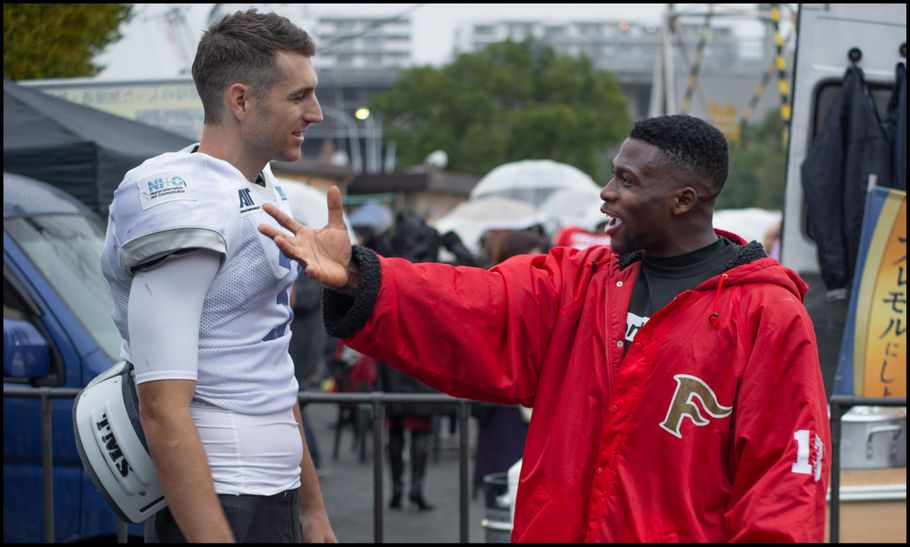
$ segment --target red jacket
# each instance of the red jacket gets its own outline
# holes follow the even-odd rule
[[[388,363],[453,396],[534,407],[523,459],[512,540],[537,542],[692,541],[823,541],[830,447],[829,422],[813,327],[802,302],[807,286],[793,271],[764,256],[759,244],[741,246],[736,266],[673,299],[643,326],[624,357],[623,344],[627,309],[641,263],[634,256],[618,257],[608,247],[554,248],[549,255],[519,256],[488,270],[382,258],[355,246],[355,256],[363,275],[355,300],[328,291],[326,323],[331,331],[356,349]]]

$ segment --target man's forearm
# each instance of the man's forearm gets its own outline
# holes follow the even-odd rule
[[[144,419],[142,423],[162,489],[171,512],[185,538],[190,542],[234,542],[234,536],[228,524],[214,489],[211,472],[201,441],[188,412],[185,417],[169,416]]]

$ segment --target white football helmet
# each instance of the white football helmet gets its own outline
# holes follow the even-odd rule
[[[139,420],[139,406],[132,365],[122,360],[92,380],[76,397],[73,410],[76,445],[83,465],[97,489],[122,520],[138,523],[147,519],[166,506],[165,501]]]

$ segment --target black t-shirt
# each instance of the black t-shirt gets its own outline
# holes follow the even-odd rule
[[[726,266],[736,254],[736,245],[725,238],[720,238],[714,243],[692,252],[673,257],[659,258],[643,256],[641,269],[633,291],[627,316],[626,343],[624,347],[627,349],[640,328],[646,323],[651,316],[681,293],[696,287],[706,280],[724,271]]]

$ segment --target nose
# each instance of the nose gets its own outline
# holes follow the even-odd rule
[[[309,124],[315,124],[322,123],[324,117],[318,99],[314,97],[312,103],[309,108],[305,110],[304,115],[304,120]]]
[[[616,200],[617,196],[614,189],[615,187],[614,183],[615,177],[612,177],[603,188],[600,193],[600,197],[603,201],[607,202]]]

